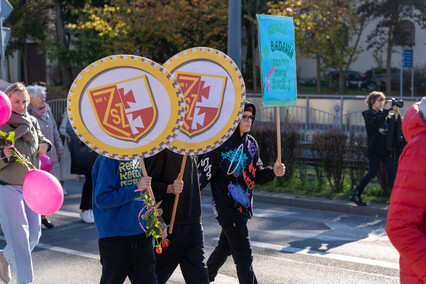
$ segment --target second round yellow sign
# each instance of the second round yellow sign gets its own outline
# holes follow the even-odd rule
[[[220,51],[205,47],[197,47],[180,52],[166,61],[163,65],[175,78],[182,90],[185,102],[185,117],[181,130],[169,146],[172,151],[182,154],[200,154],[205,153],[221,145],[234,132],[241,118],[245,99],[245,84],[242,75],[237,66],[227,55]]]

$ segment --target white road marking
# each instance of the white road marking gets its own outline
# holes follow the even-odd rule
[[[351,262],[376,266],[395,269],[399,269],[399,263],[394,263],[364,258],[351,256],[341,255],[337,254],[318,251],[311,250],[292,247],[260,242],[251,241],[251,245],[257,247],[271,249],[278,251],[290,253],[294,253],[312,256],[325,258],[337,260],[342,261]]]
[[[38,243],[36,247],[39,248],[45,249],[67,254],[93,259],[100,260],[100,256],[96,254],[93,254],[80,251],[66,248],[48,245],[49,244]],[[4,236],[0,236],[0,239],[6,241]]]
[[[329,230],[255,230],[258,231],[262,231],[271,234],[286,236],[295,236],[299,238],[310,239],[314,239],[330,241],[355,241],[360,240],[355,238],[350,238],[337,236],[327,235],[328,232],[328,234],[333,233]]]
[[[238,284],[239,282],[237,278],[232,277],[225,275],[219,273],[216,277],[215,279],[215,283],[226,284]],[[185,281],[183,276],[181,270],[177,268],[169,279],[169,281],[172,281],[180,283],[185,283]]]
[[[296,214],[300,214],[299,213],[282,210],[264,209],[255,209],[254,212],[254,217],[263,218],[274,218],[279,217],[292,215]],[[212,204],[210,203],[202,203],[202,208],[205,209],[212,211]]]
[[[363,241],[368,241],[373,242],[380,241],[389,242],[389,239],[386,233],[384,226],[371,231],[371,228],[369,228],[364,224],[354,227],[348,224],[337,223],[331,222],[325,222],[324,224],[330,228],[330,231],[340,232],[344,235],[352,236],[353,239]],[[376,222],[365,223],[372,226],[377,224]]]
[[[369,233],[366,238],[363,234],[356,235],[353,237],[347,237],[338,234],[348,235],[343,232],[343,234],[341,230],[336,230],[333,229],[329,230],[253,230],[256,231],[261,231],[270,234],[285,236],[294,236],[299,238],[310,239],[315,239],[325,241],[346,241],[351,242],[355,241],[370,242],[376,242],[378,241],[389,242],[389,238],[385,235],[378,235],[374,233]]]
[[[59,210],[54,214],[58,214],[59,215],[68,217],[81,218],[79,213],[72,212]]]
[[[306,262],[294,259],[289,259],[283,258],[267,255],[262,255],[262,257],[273,259],[277,261],[286,261],[292,263],[297,263],[301,265],[307,266],[307,265],[311,266],[322,267],[328,268],[330,266],[319,263],[307,262]],[[395,277],[378,273],[374,273],[365,271],[356,270],[344,267],[339,267],[339,269],[347,271],[350,271],[357,274],[362,274],[371,275],[383,278],[387,278],[391,280],[399,280],[399,276]],[[256,257],[255,260],[256,262]]]

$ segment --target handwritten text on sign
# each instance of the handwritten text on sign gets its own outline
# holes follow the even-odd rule
[[[263,97],[263,105],[267,107],[297,105],[297,90],[296,67],[293,18],[265,15],[257,15],[259,26],[259,36],[261,64],[261,74]]]

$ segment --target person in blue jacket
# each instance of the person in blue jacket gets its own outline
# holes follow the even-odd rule
[[[146,223],[137,217],[145,205],[143,200],[137,200],[140,194],[136,189],[148,189],[151,185],[151,177],[142,177],[140,164],[138,160],[121,161],[99,155],[92,169],[93,187],[93,212],[99,240],[100,261],[102,266],[101,284],[123,283],[128,276],[132,283],[157,283],[153,245],[151,236],[147,238],[141,225],[146,229]],[[166,235],[165,229],[161,234],[165,239]]]
[[[204,188],[210,181],[213,200],[213,210],[216,218],[222,230],[217,245],[207,262],[209,280],[213,282],[220,268],[225,262],[228,256],[232,255],[236,266],[239,283],[258,283],[252,267],[253,258],[250,243],[247,222],[253,215],[252,211],[253,189],[255,184],[264,184],[271,181],[277,176],[283,176],[285,172],[285,166],[281,163],[275,163],[274,167],[264,167],[259,154],[259,147],[254,137],[248,134],[250,130],[255,117],[256,111],[254,104],[246,102],[242,118],[237,129],[227,141],[216,149],[202,156],[199,164],[200,180],[200,187]]]

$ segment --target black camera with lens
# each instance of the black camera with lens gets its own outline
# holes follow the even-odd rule
[[[403,100],[397,100],[394,98],[390,98],[392,99],[388,100],[392,102],[392,107],[395,105],[400,108],[402,108],[404,104]]]

